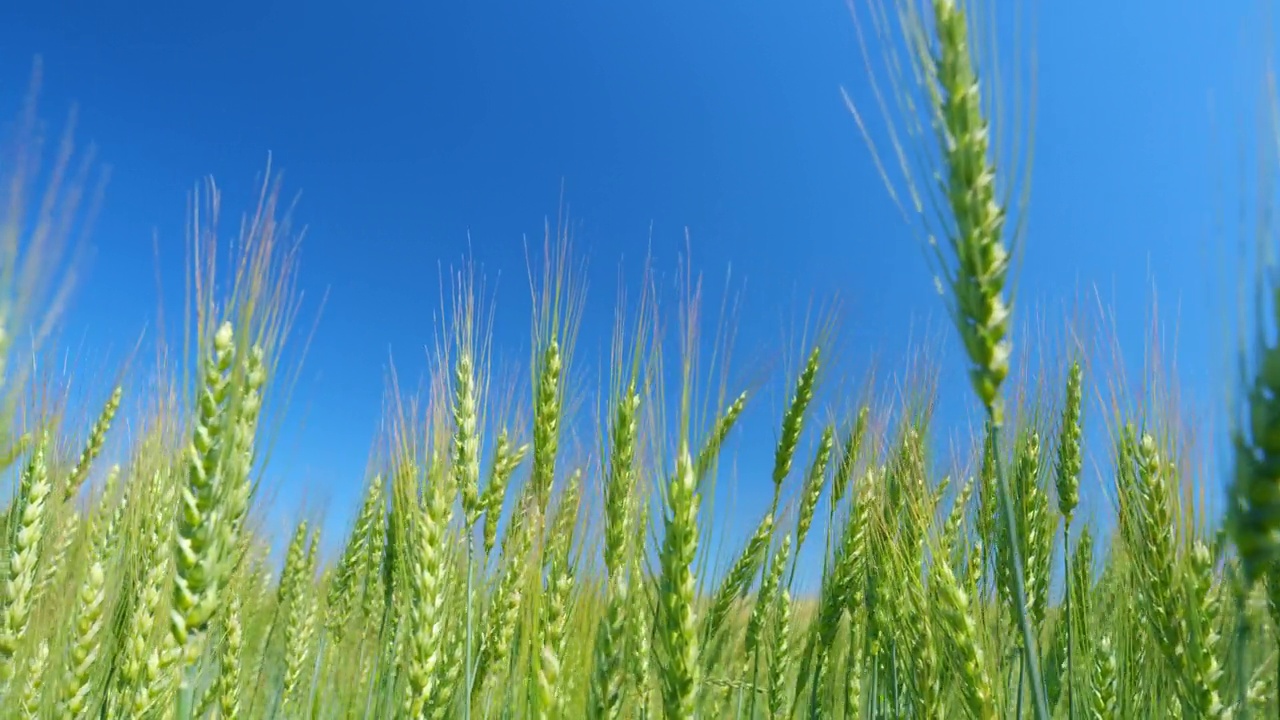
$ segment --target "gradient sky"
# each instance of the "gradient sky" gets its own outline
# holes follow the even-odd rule
[[[446,4],[390,0],[359,5],[289,0],[101,3],[47,1],[6,3],[0,14],[0,112],[13,116],[37,53],[44,58],[43,108],[52,120],[79,103],[79,137],[94,142],[114,173],[68,331],[76,342],[119,360],[157,310],[152,237],[161,249],[160,271],[171,291],[180,288],[185,198],[199,178],[212,174],[226,191],[226,210],[245,210],[269,151],[290,192],[302,191],[297,217],[308,226],[301,273],[310,311],[329,293],[295,401],[306,421],[287,434],[273,480],[289,513],[304,499],[331,504],[331,531],[349,519],[377,421],[388,356],[410,377],[419,372],[439,301],[439,268],[470,250],[499,285],[498,345],[520,347],[528,332],[525,236],[537,239],[565,195],[589,269],[590,298],[579,360],[594,383],[610,321],[620,265],[630,279],[650,246],[660,267],[674,269],[688,230],[694,262],[718,293],[727,269],[744,295],[736,352],[745,369],[780,358],[794,366],[798,348],[789,349],[810,304],[842,297],[846,350],[887,370],[900,367],[912,339],[952,338],[917,245],[890,203],[839,90],[869,98],[852,22],[844,0],[585,2]],[[1118,3],[1108,0],[1038,3],[1038,114],[1036,168],[1021,299],[1059,318],[1068,299],[1096,289],[1116,316],[1124,346],[1139,359],[1153,286],[1160,291],[1162,317],[1179,328],[1178,356],[1185,390],[1210,397],[1222,388],[1223,313],[1231,294],[1217,270],[1224,246],[1218,220],[1239,212],[1241,172],[1250,165],[1270,20],[1251,2]],[[784,398],[778,390],[763,395],[748,418],[743,446],[770,447]],[[768,490],[767,461],[755,469],[739,464],[739,506],[754,517]],[[943,380],[964,387],[958,357],[951,353]]]

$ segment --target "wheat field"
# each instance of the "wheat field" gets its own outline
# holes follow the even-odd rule
[[[270,179],[231,243],[219,238],[215,188],[195,203],[183,342],[156,346],[154,373],[123,373],[85,414],[41,369],[64,298],[66,247],[94,207],[91,178],[65,149],[44,174],[23,150],[6,160],[0,214],[0,466],[10,493],[0,537],[0,716],[16,718],[1024,718],[1229,718],[1280,714],[1280,355],[1265,325],[1243,349],[1240,381],[1223,385],[1221,404],[1233,418],[1230,471],[1208,468],[1168,396],[1132,398],[1099,372],[1083,341],[1038,367],[1021,367],[1009,276],[1020,243],[1030,128],[1007,122],[981,78],[997,61],[972,2],[873,2],[863,42],[894,71],[873,102],[847,100],[890,193],[924,242],[958,338],[979,424],[966,430],[936,427],[937,373],[929,366],[905,374],[890,392],[845,392],[831,336],[820,327],[790,349],[796,366],[778,376],[787,401],[771,418],[754,384],[740,386],[697,350],[723,330],[704,319],[696,274],[685,269],[678,303],[660,302],[652,269],[636,273],[637,294],[620,295],[605,378],[588,380],[573,353],[586,292],[567,232],[549,230],[531,274],[535,301],[524,382],[499,371],[483,272],[464,260],[451,273],[425,383],[410,392],[389,372],[381,422],[350,527],[325,527],[340,551],[324,558],[316,519],[276,532],[263,523],[272,429],[296,377],[297,245]],[[712,502],[740,477],[771,487],[772,501],[735,544],[718,546]],[[746,415],[773,427],[772,463],[745,468],[729,451]],[[865,120],[874,112],[889,120],[889,140],[874,142]],[[1276,290],[1261,277],[1244,279],[1263,302]],[[1082,495],[1103,517],[1081,518]],[[1082,432],[1087,419],[1106,429],[1101,438]]]

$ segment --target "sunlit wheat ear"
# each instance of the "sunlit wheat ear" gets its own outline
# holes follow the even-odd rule
[[[1074,617],[1083,620],[1089,618],[1093,602],[1092,593],[1094,586],[1093,580],[1094,566],[1094,553],[1093,534],[1087,528],[1082,531],[1073,551],[1071,562],[1071,584],[1072,612]]]
[[[483,509],[479,492],[479,446],[480,442],[477,425],[478,411],[477,407],[478,383],[471,348],[461,349],[455,363],[453,417],[454,422],[453,463],[454,481],[459,489],[467,528],[474,527]]]
[[[460,714],[463,708],[459,707],[460,700],[466,696],[466,687],[464,680],[466,645],[466,629],[465,622],[452,619],[446,622],[444,660],[433,710],[432,720],[445,720],[453,718]],[[466,586],[461,583],[450,583],[446,607],[459,607],[465,599]]]
[[[1115,654],[1110,637],[1105,635],[1096,644],[1092,667],[1090,700],[1088,710],[1090,720],[1112,720],[1118,717],[1117,713],[1118,703],[1116,693],[1117,668]]]
[[[559,342],[552,337],[543,351],[538,370],[534,412],[533,471],[531,479],[540,507],[545,509],[554,478],[559,439],[562,406],[561,373],[561,356]]]
[[[47,438],[41,440],[20,480],[16,520],[9,551],[8,574],[4,579],[2,605],[0,605],[0,688],[4,688],[15,676],[14,657],[26,632],[31,610],[30,600],[36,578],[36,566],[44,531],[47,502],[51,489],[45,457]]]
[[[1179,622],[1174,605],[1176,588],[1174,574],[1175,550],[1168,499],[1168,490],[1159,450],[1155,440],[1150,434],[1143,433],[1140,439],[1130,439],[1133,460],[1136,464],[1133,505],[1136,510],[1136,533],[1134,550],[1138,557],[1138,569],[1147,585],[1148,602],[1143,602],[1143,609],[1148,615],[1151,626],[1163,649],[1172,658],[1182,640],[1178,626]]]
[[[855,584],[859,582],[863,559],[862,543],[867,509],[866,498],[869,483],[863,483],[854,499],[833,558],[823,573],[819,597],[817,621],[809,629],[796,681],[797,703],[801,701],[800,693],[808,684],[810,712],[817,713],[823,708],[819,696],[828,681],[829,662],[836,634],[848,607]],[[864,406],[848,433],[832,481],[832,512],[828,520],[835,522],[834,509],[843,493],[840,489],[850,484],[870,410]],[[832,527],[828,532],[828,544],[834,531]]]
[[[785,718],[784,709],[787,704],[787,684],[791,669],[792,657],[790,638],[793,613],[793,602],[789,591],[784,587],[780,587],[772,604],[771,631],[773,646],[770,660],[768,678],[768,707],[771,718]]]
[[[27,453],[33,442],[33,437],[31,433],[26,433],[12,440],[9,445],[0,450],[0,470],[5,470],[12,466],[21,457]],[[0,357],[0,363],[4,360]]]
[[[774,487],[775,507],[782,482],[790,472],[791,467],[803,427],[808,407],[812,400],[820,363],[820,351],[818,347],[814,347],[797,381],[793,395],[783,418],[781,432],[776,449],[772,476]]]
[[[385,493],[379,502],[369,528],[368,551],[364,565],[358,570],[361,578],[362,592],[360,598],[360,609],[366,626],[365,631],[371,633],[380,630],[383,606],[386,600],[385,567],[388,548],[388,523]]]
[[[225,634],[220,648],[219,663],[219,673],[215,687],[209,692],[214,693],[220,717],[229,719],[239,717],[241,702],[240,688],[242,672],[242,664],[245,660],[243,653],[243,630],[241,620],[242,610],[240,596],[234,593],[230,598],[224,617]]]
[[[576,469],[569,477],[550,526],[546,544],[544,573],[547,579],[542,599],[544,613],[541,626],[541,635],[537,671],[537,700],[535,716],[549,719],[559,717],[563,711],[566,678],[562,676],[567,640],[566,633],[572,600],[574,579],[572,557],[574,531],[578,517],[582,472]]]
[[[242,383],[239,401],[232,421],[230,447],[225,459],[225,522],[221,523],[221,545],[228,549],[236,546],[248,512],[253,489],[252,472],[255,451],[254,444],[262,408],[264,385],[267,379],[264,352],[260,345],[250,347],[241,362]],[[233,553],[227,552],[226,563],[237,563],[240,558]],[[222,570],[224,574],[231,571],[229,567]]]
[[[164,633],[161,650],[155,648],[153,628],[162,607],[167,582],[170,578],[173,554],[170,550],[174,528],[172,513],[160,512],[152,516],[142,529],[142,540],[138,555],[141,565],[141,578],[137,591],[137,601],[123,637],[122,661],[119,668],[120,703],[135,717],[141,717],[154,702],[167,678],[160,677],[162,666],[175,659],[165,650],[173,646],[171,633]],[[173,507],[175,483],[171,482],[162,471],[156,471],[142,490],[153,498],[159,508]]]
[[[1032,431],[1021,445],[1015,469],[1015,486],[1014,494],[1019,506],[1021,527],[1018,539],[1020,548],[1025,552],[1025,584],[1026,602],[1036,627],[1043,627],[1048,604],[1050,566],[1053,538],[1052,529],[1054,521],[1047,491],[1040,485],[1041,451],[1040,433]]]
[[[486,681],[504,666],[512,650],[512,641],[519,619],[523,590],[525,586],[527,559],[531,548],[532,523],[528,522],[513,523],[503,546],[503,562],[497,584],[491,594],[488,611],[484,620],[479,653],[473,687],[473,704],[486,686]],[[529,503],[523,503],[517,508],[517,515],[533,511]]]
[[[479,342],[476,312],[476,296],[472,271],[469,267],[457,276],[453,300],[452,343],[453,359],[451,408],[453,429],[451,466],[452,480],[460,497],[464,530],[465,562],[462,603],[464,607],[458,663],[450,663],[450,671],[461,670],[463,685],[460,695],[468,700],[473,681],[472,674],[476,617],[474,584],[476,571],[475,557],[475,529],[487,506],[480,490],[480,458],[482,415],[485,402],[486,380],[486,354]],[[463,720],[470,720],[470,705],[467,701],[462,709]],[[443,713],[447,704],[442,702],[438,707]]]
[[[996,172],[989,159],[988,129],[981,105],[981,95],[971,59],[965,13],[949,0],[934,1],[939,50],[935,68],[941,97],[937,110],[943,121],[945,166],[949,172],[945,186],[955,225],[950,240],[956,266],[949,276],[957,324],[972,364],[970,371],[975,390],[998,425],[1002,417],[999,389],[1009,370],[1009,309],[1003,300],[1009,255],[1003,241],[1005,214],[995,187]]]
[[[203,631],[217,607],[219,572],[226,548],[220,547],[221,533],[220,523],[228,521],[219,505],[224,488],[222,475],[226,424],[225,415],[233,358],[233,332],[230,323],[224,323],[214,336],[211,356],[207,361],[198,403],[196,424],[188,451],[187,481],[181,490],[179,517],[175,550],[176,569],[169,628],[178,646],[186,647],[191,635]]]
[[[862,717],[862,687],[864,679],[864,650],[861,643],[852,642],[847,652],[843,692],[844,697],[843,708],[846,717],[855,718]]]
[[[923,717],[939,717],[943,715],[944,701],[942,684],[943,672],[935,639],[939,630],[931,618],[932,608],[929,603],[923,577],[915,568],[923,566],[925,537],[921,535],[918,539],[909,537],[898,539],[910,544],[896,555],[892,571],[897,577],[897,586],[894,590],[896,621],[899,631],[904,637],[910,660],[909,686],[917,696]]]
[[[286,716],[298,716],[304,696],[303,675],[308,666],[316,609],[314,574],[316,570],[316,556],[319,539],[319,530],[314,530],[306,558],[302,567],[294,576],[294,585],[290,598],[285,627],[284,640],[286,651],[281,707]]]
[[[867,430],[870,412],[870,407],[864,406],[860,410],[853,425],[849,430],[842,448],[836,473],[832,483],[832,505],[837,505],[841,502],[854,475],[854,471]]]
[[[85,446],[72,469],[63,490],[63,502],[68,502],[75,497],[88,474],[92,463],[101,451],[108,431],[119,406],[122,395],[122,388],[117,385],[99,416],[92,426]]]
[[[777,594],[781,586],[782,574],[790,558],[792,545],[792,535],[787,532],[770,560],[757,592],[746,627],[741,665],[739,670],[747,684],[747,717],[753,717],[756,698],[755,685],[761,681],[761,660],[766,631],[771,620]],[[744,702],[740,695],[739,706]]]
[[[359,590],[358,584],[361,580],[360,571],[369,565],[375,523],[380,522],[385,505],[385,499],[381,474],[375,474],[366,491],[364,501],[352,531],[351,537],[338,562],[334,578],[329,587],[325,612],[325,626],[334,639],[334,643],[341,643],[356,598],[353,593]]]
[[[800,504],[797,522],[796,539],[797,553],[804,542],[812,523],[815,510],[824,488],[827,477],[827,470],[834,443],[834,427],[828,426],[821,435],[814,459],[810,467],[801,491]]]
[[[631,577],[638,579],[632,589],[633,603],[627,615],[625,646],[627,662],[627,681],[630,690],[644,707],[649,707],[652,682],[652,630],[654,623],[652,584],[645,582],[646,578],[643,572],[643,566],[638,553],[632,553]]]
[[[438,684],[444,656],[444,608],[447,563],[445,541],[449,509],[446,503],[447,492],[437,474],[435,482],[429,479],[423,489],[425,503],[417,500],[417,475],[406,468],[397,472],[394,513],[406,521],[408,555],[405,559],[409,594],[410,645],[407,653],[409,692],[403,701],[410,717],[417,718],[435,715],[440,699]]]
[[[847,613],[852,621],[856,608],[855,604],[864,576],[867,527],[871,514],[874,483],[869,475],[858,487],[849,516],[841,532],[841,539],[829,571],[824,573],[819,600],[819,613],[816,627],[812,630],[801,661],[798,678],[799,683],[807,682],[811,674],[817,675],[813,682],[817,684],[829,660],[842,619]]]
[[[1011,253],[1021,240],[1021,216],[1007,223],[1008,200],[1025,202],[1031,126],[1019,127],[1019,114],[989,118],[992,109],[1002,109],[1002,88],[998,82],[984,95],[978,74],[999,75],[1001,62],[1022,63],[1022,57],[996,57],[997,43],[983,33],[994,34],[995,12],[983,3],[948,0],[893,0],[888,11],[877,1],[871,8],[877,38],[885,42],[883,56],[890,75],[892,102],[886,103],[873,83],[910,202],[915,227],[936,264],[935,269],[949,293],[948,302],[968,356],[972,386],[998,426],[1004,417],[999,390],[1010,368],[1009,308],[1005,296]],[[885,169],[856,104],[845,96],[895,201],[900,197]],[[902,68],[895,45],[903,43],[910,67]],[[998,157],[998,152],[1019,150],[1028,154],[1020,167],[1014,151]],[[854,14],[866,58],[865,36],[855,7]],[[993,120],[1000,123],[995,133],[990,126]],[[877,79],[868,59],[868,72]]]
[[[991,720],[997,718],[984,658],[979,642],[979,634],[969,610],[969,600],[956,579],[948,562],[935,562],[931,564],[934,580],[930,587],[934,594],[935,615],[940,619],[940,634],[950,651],[947,655],[952,658],[953,670],[957,676],[957,685],[962,695],[970,717]]]
[[[987,556],[983,558],[984,571],[995,563],[998,572],[1001,559],[994,554],[1005,539],[1003,530],[1004,526],[1001,505],[1000,489],[995,470],[996,460],[995,433],[999,431],[988,424],[985,431],[980,451],[981,455],[978,478],[978,497],[976,517],[974,523],[977,536],[982,543]]]
[[[693,462],[685,443],[680,449],[675,471],[668,485],[665,529],[660,560],[661,576],[659,587],[659,624],[655,630],[662,664],[659,670],[664,711],[667,717],[688,718],[693,716],[699,680],[697,629],[695,618],[695,583],[694,568],[698,539],[698,500]]]
[[[985,555],[985,550],[980,539],[974,538],[965,550],[966,572],[964,588],[975,603],[975,614],[981,618],[985,601],[982,597],[984,586],[983,564]]]
[[[957,550],[957,545],[961,537],[961,532],[968,510],[968,506],[976,481],[970,476],[958,490],[952,503],[952,507],[943,526],[940,543],[945,548],[950,548],[953,553]]]
[[[1072,363],[1069,371],[1059,437],[1056,469],[1056,482],[1059,510],[1067,525],[1069,526],[1079,499],[1079,479],[1083,464],[1081,441],[1082,369],[1079,361]]]
[[[623,683],[622,665],[627,613],[630,609],[628,561],[633,492],[636,478],[635,463],[640,397],[632,384],[618,399],[614,412],[607,481],[605,485],[605,531],[603,555],[607,577],[604,616],[600,621],[596,639],[595,666],[592,678],[589,705],[592,717],[617,718],[621,710]]]
[[[1187,633],[1191,640],[1194,675],[1198,681],[1193,689],[1195,696],[1195,707],[1205,709],[1206,717],[1224,717],[1230,715],[1230,709],[1222,704],[1221,697],[1228,697],[1229,689],[1225,687],[1225,673],[1220,661],[1221,653],[1221,634],[1218,628],[1222,612],[1222,593],[1214,585],[1213,559],[1210,550],[1202,541],[1196,540],[1192,545],[1190,556],[1190,585],[1192,589],[1188,614]]]
[[[92,672],[99,652],[103,622],[103,609],[105,582],[105,570],[101,560],[96,558],[91,563],[77,599],[77,608],[75,620],[75,635],[70,651],[70,666],[63,682],[61,706],[65,717],[85,717],[91,688]]]
[[[262,645],[259,650],[258,679],[250,684],[251,690],[250,700],[251,704],[257,699],[252,696],[257,684],[263,681],[273,650],[273,639],[283,645],[287,652],[291,643],[289,635],[297,626],[297,621],[303,617],[299,607],[299,594],[304,593],[311,580],[308,574],[308,542],[310,530],[309,523],[304,519],[297,523],[285,552],[284,562],[275,591],[274,605],[267,634],[259,641]],[[274,708],[283,688],[282,684],[268,689],[268,709]]]
[[[1075,682],[1075,630],[1078,625],[1077,614],[1072,606],[1074,579],[1071,568],[1070,532],[1073,516],[1079,500],[1079,480],[1083,462],[1081,440],[1082,370],[1079,361],[1073,361],[1069,369],[1059,434],[1055,477],[1059,511],[1064,521],[1063,531],[1064,605],[1064,618],[1067,649],[1064,661],[1067,690],[1067,714],[1074,714],[1075,702],[1074,692]],[[1075,599],[1077,604],[1082,599],[1077,592]]]
[[[297,524],[285,553],[285,558],[277,590],[276,605],[280,612],[286,615],[293,602],[293,598],[304,580],[307,564],[307,542],[310,528],[308,522],[304,519]]]
[[[40,717],[42,680],[49,658],[49,646],[47,641],[42,641],[31,655],[26,668],[26,678],[23,684],[22,691],[17,701],[17,707],[20,717],[24,720],[35,720]]]
[[[883,52],[893,80],[897,118],[886,103],[879,102],[911,199],[917,234],[932,255],[936,273],[949,293],[946,301],[967,353],[971,386],[986,409],[991,430],[995,493],[983,493],[985,497],[999,496],[1005,539],[1002,564],[1009,568],[1011,593],[1024,648],[1033,649],[1036,644],[1028,593],[1024,585],[1024,551],[1019,542],[1012,496],[999,468],[998,432],[1005,419],[1000,389],[1010,370],[1010,306],[1006,302],[1006,282],[1011,260],[1010,249],[1020,244],[1022,219],[1007,224],[1007,198],[1020,194],[1025,202],[1025,178],[1015,164],[1005,164],[998,175],[987,110],[1000,105],[993,92],[985,108],[978,71],[996,72],[1004,58],[981,56],[982,42],[970,41],[971,17],[964,10],[974,4],[943,0],[932,0],[932,27],[925,22],[915,1],[895,1],[897,25],[895,33],[881,3],[872,3],[877,37],[886,42]],[[1032,707],[1038,720],[1048,720],[1049,713],[1036,651],[1024,653]],[[1017,128],[1006,134],[1015,146],[1031,147],[1030,128]],[[905,46],[911,67],[902,71],[895,49],[899,39]],[[848,104],[865,135],[866,128],[855,104]],[[994,12],[974,14],[996,25]],[[884,172],[873,143],[867,138],[878,167]],[[904,148],[899,134],[905,135],[914,147]],[[984,46],[997,48],[994,39]],[[896,201],[892,182],[888,188]],[[1017,137],[1025,129],[1028,137]]]
[[[1198,662],[1188,632],[1182,574],[1177,560],[1173,519],[1170,507],[1168,464],[1163,461],[1156,440],[1147,432],[1134,443],[1136,505],[1137,509],[1137,560],[1145,597],[1140,607],[1153,638],[1174,672],[1175,688],[1186,710],[1198,717],[1219,718],[1226,712],[1215,691],[1217,670],[1212,662]]]
[[[489,478],[484,493],[485,516],[484,529],[484,548],[486,555],[491,553],[496,542],[498,525],[510,478],[528,454],[530,447],[527,443],[517,446],[513,445],[506,430],[500,433],[495,445]]]
[[[89,530],[89,554],[74,606],[74,630],[68,654],[68,666],[62,682],[59,705],[64,717],[79,718],[88,716],[95,665],[101,650],[105,608],[107,576],[112,543],[116,540],[110,517],[103,517],[101,507],[91,520]]]
[[[748,396],[745,391],[735,398],[724,410],[717,419],[698,454],[695,469],[699,490],[701,490],[719,456],[724,443],[728,437],[745,407]]]
[[[747,626],[745,648],[748,654],[754,652],[759,646],[764,628],[764,622],[768,616],[770,605],[780,583],[783,570],[790,558],[792,543],[792,535],[786,534],[767,565],[768,571],[762,578]]]
[[[47,529],[45,543],[48,548],[43,558],[42,568],[31,596],[30,604],[34,607],[38,606],[49,589],[56,586],[68,568],[68,557],[81,528],[81,516],[79,511],[73,508],[65,508],[66,513],[60,520],[50,507],[48,524],[54,532],[49,536]]]
[[[772,514],[766,514],[745,546],[720,583],[702,620],[702,632],[705,668],[719,659],[716,654],[709,652],[714,648],[718,651],[720,638],[734,604],[745,596],[761,567],[771,539],[774,525]]]

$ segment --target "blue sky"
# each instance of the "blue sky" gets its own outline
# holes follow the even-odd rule
[[[120,359],[157,308],[152,237],[159,240],[161,273],[172,293],[180,289],[185,198],[197,180],[211,173],[225,190],[227,210],[245,209],[269,151],[289,190],[302,192],[297,218],[309,226],[301,272],[310,310],[329,293],[295,401],[302,423],[288,433],[277,470],[281,505],[327,501],[335,530],[354,503],[380,408],[384,371],[390,354],[410,377],[419,370],[439,302],[439,263],[455,262],[470,248],[489,276],[499,276],[498,345],[521,344],[529,326],[524,237],[537,238],[565,194],[590,274],[580,362],[593,379],[611,319],[620,261],[630,279],[650,246],[660,267],[674,269],[688,230],[693,259],[716,293],[731,266],[734,288],[745,290],[736,352],[745,369],[780,357],[794,365],[798,349],[780,350],[796,334],[809,303],[842,297],[846,351],[862,366],[874,354],[885,369],[900,366],[912,339],[952,338],[917,246],[888,199],[838,90],[868,98],[851,19],[843,0],[699,1],[436,4],[391,0],[361,5],[264,0],[197,5],[142,0],[123,6],[51,1],[6,4],[0,19],[0,110],[13,115],[37,52],[45,58],[44,114],[58,119],[74,100],[80,106],[79,138],[95,142],[114,173],[67,333],[76,342]],[[1221,311],[1231,299],[1217,269],[1225,247],[1214,221],[1237,212],[1267,52],[1261,3],[1161,3],[1159,10],[1101,0],[1038,4],[1038,112],[1036,168],[1021,300],[1062,312],[1064,300],[1096,287],[1117,316],[1121,338],[1137,357],[1153,284],[1159,290],[1163,315],[1180,326],[1178,353],[1184,387],[1193,394],[1216,394],[1223,383]],[[761,397],[745,429],[744,449],[771,444],[784,398],[777,388]],[[739,506],[754,516],[768,488],[767,462],[755,472],[740,458]],[[963,382],[957,355],[949,354],[943,382]],[[948,400],[950,417],[961,417],[968,397]]]

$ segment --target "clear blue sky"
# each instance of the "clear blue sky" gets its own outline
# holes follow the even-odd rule
[[[156,310],[152,233],[160,238],[162,275],[173,292],[180,288],[185,197],[197,179],[211,173],[227,192],[226,209],[243,209],[268,152],[302,198],[297,217],[309,226],[301,270],[311,309],[326,289],[329,297],[296,399],[307,420],[287,438],[277,476],[286,509],[306,498],[331,502],[331,532],[347,521],[376,426],[388,353],[411,375],[418,372],[439,303],[438,268],[471,249],[490,275],[501,273],[498,344],[521,343],[529,324],[523,236],[539,237],[544,217],[555,217],[562,184],[576,224],[578,248],[589,256],[591,293],[580,360],[593,378],[611,317],[619,260],[634,271],[651,240],[659,265],[674,269],[688,227],[696,266],[718,282],[729,266],[745,294],[737,357],[767,361],[794,331],[810,299],[844,298],[848,350],[893,367],[927,326],[952,343],[918,249],[889,202],[838,89],[867,98],[852,22],[842,0],[583,2],[448,4],[394,1],[360,4],[258,0],[195,5],[151,0],[113,4],[48,1],[7,3],[0,15],[0,110],[12,116],[36,53],[45,57],[45,116],[57,120],[73,100],[80,105],[80,138],[95,142],[114,173],[69,331],[76,340],[118,359]],[[1193,393],[1218,392],[1223,288],[1203,271],[1221,251],[1214,218],[1236,212],[1238,179],[1267,57],[1262,3],[1127,2],[1038,2],[1039,118],[1031,235],[1022,276],[1023,300],[1053,304],[1096,285],[1118,315],[1122,337],[1136,357],[1152,282],[1185,338],[1177,348],[1185,386]],[[771,444],[783,398],[776,390],[760,398],[746,435]],[[740,506],[755,514],[768,487],[766,466],[740,469]],[[960,379],[957,355],[949,353],[946,378]]]

